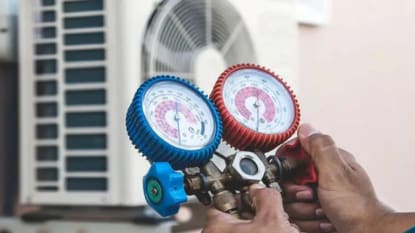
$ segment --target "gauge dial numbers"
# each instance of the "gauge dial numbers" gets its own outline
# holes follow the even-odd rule
[[[176,83],[168,82],[160,82],[152,86],[146,93],[144,97],[143,104],[144,114],[150,125],[161,138],[173,145],[179,148],[192,150],[202,148],[211,141],[215,128],[213,116],[202,98],[198,96],[191,90]]]
[[[248,149],[258,149],[265,151],[274,148],[291,136],[295,131],[298,126],[300,116],[298,103],[290,88],[277,76],[270,71],[257,65],[243,64],[231,67],[222,74],[216,83],[212,93],[211,98],[217,106],[224,122],[224,140],[233,146],[241,150]]]
[[[157,76],[143,83],[137,91],[127,113],[126,123],[129,136],[134,145],[152,162],[169,162],[174,169],[183,169],[187,167],[200,166],[209,161],[220,142],[222,135],[222,123],[219,115],[213,103],[196,87],[188,81],[176,77],[168,76]]]

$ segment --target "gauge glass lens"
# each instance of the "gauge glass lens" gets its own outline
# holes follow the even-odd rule
[[[240,164],[239,164],[242,171],[249,175],[256,175],[258,172],[258,167],[255,162],[251,159],[247,158],[243,158],[240,162]]]
[[[143,108],[144,114],[150,126],[161,139],[178,148],[184,149],[195,150],[200,149],[212,141],[215,131],[215,123],[214,116],[207,103],[200,95],[193,90],[179,83],[171,81],[162,81],[152,85],[146,92],[143,101]]]
[[[239,122],[245,126],[255,131],[266,134],[274,134],[281,133],[290,128],[294,120],[295,108],[293,100],[290,93],[282,83],[277,80],[271,75],[263,71],[255,69],[244,69],[233,72],[226,80],[223,89],[223,95],[225,106],[232,116]]]

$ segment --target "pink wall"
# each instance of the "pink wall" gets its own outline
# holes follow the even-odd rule
[[[300,98],[303,115],[303,122],[310,122],[323,131],[332,135],[339,145],[352,152],[368,171],[382,200],[398,210],[415,210],[415,127],[415,1],[411,0],[392,1],[388,0],[350,0],[348,1],[333,1],[333,17],[329,25],[324,27],[300,27]]]

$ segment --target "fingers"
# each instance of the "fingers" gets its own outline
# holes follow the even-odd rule
[[[297,225],[303,232],[312,233],[330,233],[335,232],[335,227],[330,223],[323,221],[293,221],[293,223]]]
[[[208,207],[206,214],[208,222],[210,220],[214,220],[220,218],[230,218],[234,216],[229,215],[229,216],[225,213],[218,210],[212,207],[210,207],[209,209]]]
[[[322,134],[317,130],[308,124],[303,124],[298,131],[298,135],[300,142],[304,149],[312,158],[315,163],[316,167],[319,172],[331,170],[336,169],[341,169],[343,162],[340,156],[339,157],[339,152],[333,140],[330,136]]]
[[[230,218],[224,213],[211,207],[207,210],[207,214],[206,225],[202,232],[203,233],[210,233],[223,232],[225,233],[230,232],[231,226],[233,224],[229,224],[229,222],[233,222],[234,220]]]
[[[283,209],[282,200],[281,194],[277,191],[273,189],[265,188],[261,188],[260,187],[252,185],[249,192],[253,202],[256,213],[254,220],[256,222],[260,221],[266,223],[270,221],[278,221],[286,218],[286,214]]]
[[[248,222],[246,220],[242,220],[238,219],[235,217],[226,213],[220,211],[212,207],[207,209],[207,214],[206,225],[202,232],[205,233],[229,233],[234,232],[234,231],[233,227],[237,225],[241,225]]]
[[[341,148],[338,148],[338,149],[340,152],[343,159],[352,170],[356,171],[360,171],[364,170],[361,166],[356,160],[354,156],[349,152]]]
[[[246,220],[242,220],[235,217],[231,215],[218,210],[212,207],[209,207],[207,211],[207,217],[206,222],[207,220],[208,225],[214,225],[219,222],[224,225],[224,223],[229,224],[233,224],[244,223],[248,222]]]
[[[325,217],[324,211],[321,208],[320,204],[316,203],[311,203],[296,202],[296,203],[285,204],[285,211],[287,212],[291,219],[302,220],[313,220],[324,219]]]
[[[283,184],[284,196],[284,202],[305,201],[305,202],[314,200],[316,198],[313,190],[310,186],[302,185],[298,185],[291,183],[285,183]]]

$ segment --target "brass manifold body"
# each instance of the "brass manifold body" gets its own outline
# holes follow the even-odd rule
[[[245,212],[253,212],[252,202],[248,194],[249,186],[253,184],[262,182],[266,186],[277,190],[281,192],[280,182],[291,177],[297,169],[301,169],[302,165],[299,161],[289,157],[280,157],[272,156],[266,157],[265,154],[259,151],[241,151],[226,157],[222,155],[220,157],[225,160],[226,165],[224,169],[219,169],[217,165],[212,161],[199,168],[188,168],[184,170],[185,191],[189,195],[195,195],[202,204],[209,205],[213,204],[214,207],[224,212],[240,217],[240,213]],[[237,201],[236,195],[239,195],[241,201]]]

